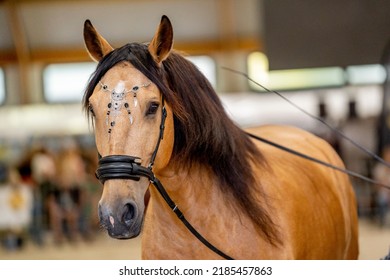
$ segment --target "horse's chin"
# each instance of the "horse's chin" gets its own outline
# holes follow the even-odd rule
[[[140,235],[141,231],[140,231],[136,233],[131,233],[115,234],[111,233],[113,232],[108,231],[108,235],[112,238],[119,239],[119,240],[123,240],[132,239],[138,237]]]
[[[137,228],[129,230],[125,229],[117,230],[112,228],[108,229],[107,230],[108,235],[112,238],[123,240],[124,239],[130,239],[135,238],[139,236],[141,232],[141,226],[138,226]]]

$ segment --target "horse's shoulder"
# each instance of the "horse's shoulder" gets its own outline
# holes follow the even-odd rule
[[[310,132],[297,127],[285,125],[266,125],[262,126],[254,127],[246,129],[247,132],[257,135],[266,139],[266,140],[273,141],[278,144],[283,145],[287,147],[292,149],[297,148],[299,151],[301,146],[307,150],[311,146],[315,146],[316,149],[324,149],[326,150],[330,148],[329,144],[323,139],[317,136]]]
[[[312,133],[296,127],[284,125],[266,125],[248,129],[247,131],[275,143],[290,149],[321,160],[340,164],[340,162],[337,154],[328,142]],[[292,164],[290,163],[302,160],[295,155],[289,154],[285,151],[276,148],[270,145],[256,141],[256,144],[264,155],[270,160],[269,164]]]
[[[253,134],[258,135],[265,138],[269,140],[274,139],[290,139],[288,140],[295,139],[313,139],[318,138],[313,134],[300,128],[294,126],[284,125],[264,125],[262,126],[252,127],[245,130]]]

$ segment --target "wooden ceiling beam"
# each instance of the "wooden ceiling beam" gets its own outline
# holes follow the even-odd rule
[[[217,0],[218,10],[218,24],[221,44],[225,44],[226,48],[229,50],[234,50],[237,44],[238,38],[236,30],[237,30],[237,24],[233,5],[232,0]]]
[[[247,52],[256,51],[263,51],[263,44],[261,40],[255,37],[244,37],[242,38],[238,38],[233,41],[211,40],[202,40],[182,42],[175,42],[174,48],[177,50],[189,55],[211,55],[215,53],[230,51],[233,49]],[[28,51],[29,53],[27,58],[24,58],[24,62],[31,63],[37,62],[40,63],[62,63],[71,62],[90,61],[88,54],[84,48],[79,48],[77,49],[38,49],[36,50],[32,49]],[[7,52],[0,52],[0,65],[17,63],[19,61],[19,57],[15,51],[9,51]]]
[[[0,52],[0,66],[2,65],[13,64],[17,63],[18,59],[15,51],[4,51]]]
[[[20,80],[19,84],[20,88],[20,101],[23,105],[29,102],[29,94],[30,86],[29,76],[30,54],[28,43],[25,30],[23,25],[22,20],[20,13],[19,6],[14,2],[9,2],[5,2],[6,12],[8,16],[9,25],[11,30],[12,38],[14,43],[16,56],[19,68]]]

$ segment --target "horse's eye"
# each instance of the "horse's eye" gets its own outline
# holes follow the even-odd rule
[[[156,113],[159,107],[159,103],[155,102],[151,102],[149,105],[148,109],[146,113],[146,116],[151,115],[157,114]]]

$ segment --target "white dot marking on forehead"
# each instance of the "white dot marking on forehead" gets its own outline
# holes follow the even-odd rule
[[[124,81],[120,80],[116,86],[115,85],[114,92],[117,93],[123,93],[125,90],[125,85]]]

